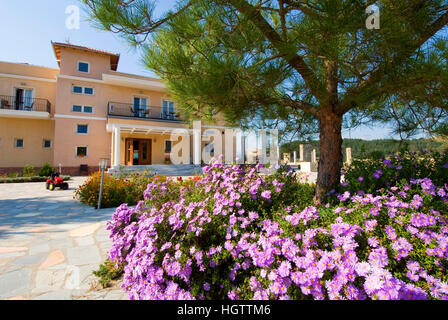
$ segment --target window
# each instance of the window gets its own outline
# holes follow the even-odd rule
[[[73,93],[77,93],[82,94],[83,92],[83,87],[79,86],[73,86]]]
[[[93,95],[94,93],[94,89],[89,87],[84,87],[84,94],[89,95]]]
[[[166,100],[163,100],[162,107],[162,118],[174,120],[176,111],[174,106],[174,102]]]
[[[83,113],[93,113],[93,107],[91,106],[85,106],[77,105],[73,105],[72,108],[72,112]]]
[[[75,131],[79,134],[88,134],[88,125],[80,124],[77,125],[77,131]]]
[[[172,149],[172,141],[168,140],[165,140],[165,153],[170,153]]]
[[[51,148],[51,140],[48,140],[44,139],[43,142],[43,148],[47,149]]]
[[[15,139],[15,143],[14,144],[15,148],[23,148],[24,146],[24,140],[22,139]]]
[[[78,62],[78,72],[89,73],[89,63],[85,62]]]
[[[84,108],[80,105],[73,105],[72,108],[72,112],[82,112],[82,108]]]
[[[90,87],[74,86],[72,88],[72,92],[75,93],[79,94],[92,95],[94,94],[94,89]]]
[[[87,151],[88,151],[86,146],[79,146],[77,147],[76,148],[76,157],[87,157]]]

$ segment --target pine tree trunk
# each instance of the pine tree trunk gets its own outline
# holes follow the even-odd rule
[[[317,180],[315,198],[316,205],[322,204],[327,193],[334,187],[340,183],[342,160],[342,136],[341,132],[342,128],[342,115],[339,115],[327,109],[323,113],[319,120],[320,136],[320,154]]]

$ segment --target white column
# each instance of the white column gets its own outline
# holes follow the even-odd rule
[[[114,133],[112,129],[111,139],[111,143],[110,156],[110,167],[113,167],[114,165]]]
[[[227,164],[231,164],[235,163],[234,154],[234,140],[236,136],[237,131],[234,129],[225,129],[225,150],[224,148],[225,156],[225,163]]]
[[[278,141],[278,129],[272,129],[270,132],[271,143],[270,144],[270,160],[271,166],[275,166],[279,164],[280,160],[279,146]]]
[[[299,149],[299,160],[300,162],[304,162],[305,161],[304,158],[304,148],[303,144],[300,144]]]
[[[119,127],[115,127],[113,133],[114,131],[114,166],[117,168],[120,164],[120,144],[121,140],[120,133],[120,129]]]
[[[293,153],[293,158],[294,162],[292,163],[296,164],[297,162],[297,153],[295,150]]]
[[[201,127],[201,121],[194,121],[193,124],[193,164],[196,165],[201,165],[201,136],[202,132]]]
[[[260,163],[265,164],[267,163],[267,143],[266,130],[261,129],[260,131],[259,129],[259,135],[261,139],[261,150]]]
[[[346,162],[347,164],[351,164],[352,160],[352,149],[350,148],[346,148]]]
[[[313,149],[312,153],[311,154],[311,163],[315,163],[317,162],[316,155],[316,149]]]
[[[237,130],[236,141],[236,151],[238,159],[239,160],[235,162],[238,164],[244,164],[245,162],[245,137],[244,132],[240,131],[242,130]]]

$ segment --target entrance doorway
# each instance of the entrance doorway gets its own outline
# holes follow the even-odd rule
[[[139,139],[127,138],[125,142],[126,148],[125,164],[130,166],[133,165],[151,165],[152,139]]]

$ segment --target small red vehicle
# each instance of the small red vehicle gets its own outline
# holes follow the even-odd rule
[[[64,181],[59,175],[59,173],[53,173],[50,179],[47,179],[46,184],[46,189],[51,190],[49,191],[54,191],[57,186],[63,190],[67,190],[69,187],[68,183],[64,182]]]

